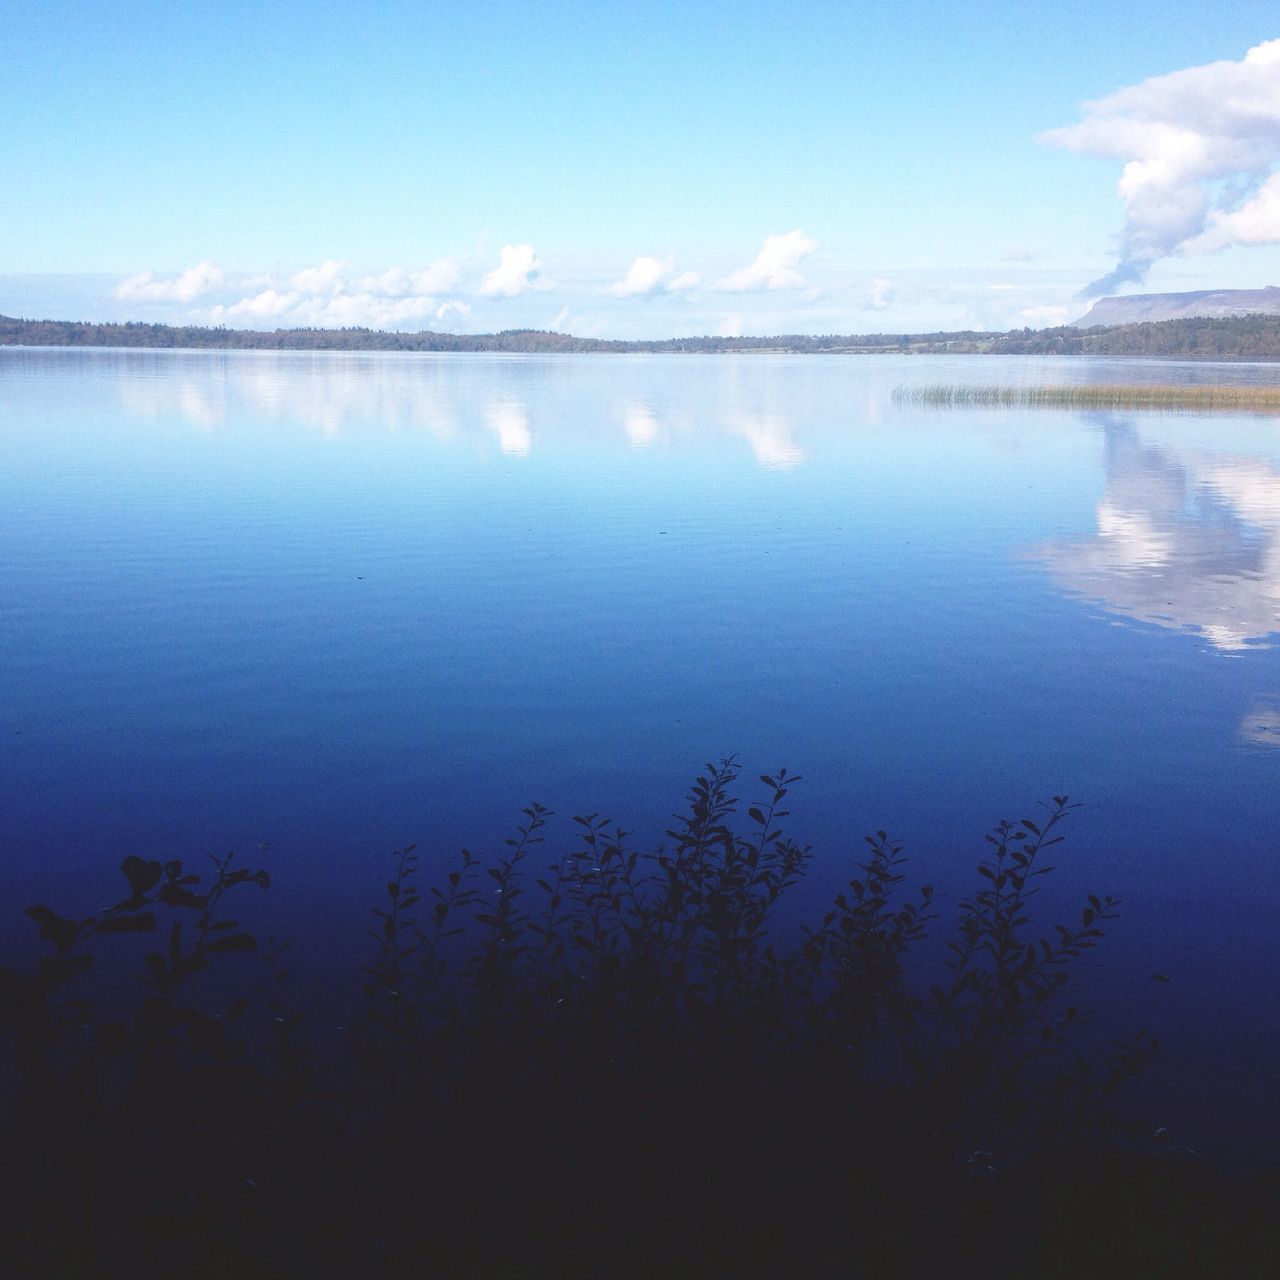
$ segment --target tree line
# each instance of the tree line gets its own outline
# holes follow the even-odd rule
[[[660,340],[622,340],[579,337],[551,331],[516,329],[484,334],[455,334],[432,331],[392,332],[359,328],[297,328],[260,331],[208,326],[175,326],[142,322],[104,323],[20,319],[0,315],[0,345],[174,349],[543,353],[655,353],[940,354],[1153,356],[1186,359],[1280,361],[1280,316],[1257,314],[1223,318],[1188,318],[1083,329],[1069,326],[1001,332],[973,331],[858,335],[694,336]]]

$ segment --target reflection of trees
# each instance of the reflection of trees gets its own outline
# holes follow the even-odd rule
[[[1056,582],[1065,589],[1097,601],[1108,609],[1139,620],[1202,634],[1218,649],[1236,649],[1280,630],[1280,471],[1265,459],[1190,451],[1181,454],[1143,444],[1131,423],[1109,419],[1103,422],[1106,448],[1106,489],[1097,507],[1097,535],[1084,542],[1051,544],[1039,552]]]

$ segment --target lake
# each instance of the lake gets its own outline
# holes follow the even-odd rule
[[[1166,1044],[1144,1085],[1147,1108],[1181,1140],[1216,1155],[1273,1158],[1280,1035],[1280,648],[1280,420],[1246,415],[927,407],[894,398],[899,389],[927,383],[1150,382],[1275,383],[1271,366],[979,357],[316,355],[0,348],[0,790],[7,878],[0,947],[9,957],[33,950],[24,904],[95,910],[125,854],[191,858],[232,848],[270,869],[276,885],[261,903],[305,957],[353,958],[394,848],[415,840],[425,852],[498,846],[530,799],[550,806],[566,843],[573,813],[603,812],[655,843],[703,762],[736,754],[748,779],[782,764],[801,774],[790,825],[818,854],[807,893],[824,896],[852,872],[866,832],[882,827],[905,843],[913,876],[936,884],[945,917],[971,888],[985,830],[1062,792],[1079,801],[1046,901],[1072,913],[1086,892],[1115,893],[1124,907],[1083,981],[1102,1031],[1150,1026]]]

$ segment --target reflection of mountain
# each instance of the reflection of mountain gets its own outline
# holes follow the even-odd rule
[[[1056,582],[1065,589],[1098,601],[1106,608],[1135,619],[1201,633],[1218,649],[1233,650],[1280,631],[1280,471],[1270,462],[1259,458],[1191,451],[1180,454],[1143,444],[1132,424],[1110,420],[1103,424],[1106,442],[1106,489],[1097,507],[1097,534],[1086,542],[1052,544],[1039,552]]]

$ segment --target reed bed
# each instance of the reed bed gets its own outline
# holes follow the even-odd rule
[[[1280,386],[1096,384],[1066,385],[1051,384],[1016,386],[939,384],[895,389],[894,400],[901,403],[960,408],[975,407],[1115,409],[1238,412],[1280,414]]]

